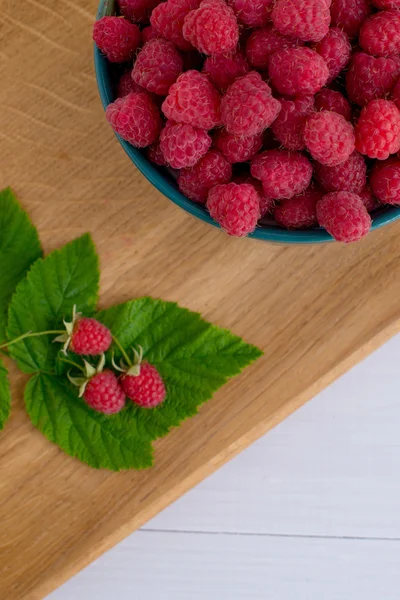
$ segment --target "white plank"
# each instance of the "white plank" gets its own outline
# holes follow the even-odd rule
[[[48,600],[133,600],[292,600],[398,600],[400,585],[400,542],[388,542],[364,540],[320,539],[237,535],[162,533],[138,531],[133,535],[48,597]]]

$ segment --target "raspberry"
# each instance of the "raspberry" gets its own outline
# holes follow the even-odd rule
[[[330,11],[331,13],[331,26],[336,26],[340,28],[351,38],[356,37],[362,24],[372,12],[372,8],[368,0],[332,0]]]
[[[281,34],[297,38],[306,42],[318,42],[328,33],[331,18],[328,3],[322,0],[277,0],[272,11],[271,17],[275,27]]]
[[[117,413],[121,411],[125,404],[125,395],[121,387],[115,374],[109,370],[105,370],[91,377],[87,384],[83,396],[84,399],[89,406],[95,410],[103,413],[109,415]]]
[[[175,82],[182,70],[183,63],[180,54],[172,43],[161,38],[156,38],[145,44],[138,55],[133,67],[132,78],[136,83],[151,92],[161,95],[166,95],[171,85]]]
[[[82,355],[98,355],[104,353],[110,348],[112,341],[112,335],[108,328],[94,319],[85,317],[80,318],[78,317],[73,324],[73,328],[69,343],[69,347],[74,353]]]
[[[366,184],[366,176],[367,168],[363,157],[356,150],[347,160],[340,164],[335,166],[327,166],[316,163],[314,167],[314,176],[326,192],[341,191],[350,191],[358,194]]]
[[[231,179],[232,173],[232,166],[218,150],[210,150],[194,167],[180,171],[177,182],[180,189],[187,197],[197,202],[205,204],[209,190],[216,185],[226,183]]]
[[[268,22],[270,18],[270,14],[273,4],[273,0],[231,0],[230,4],[232,7],[237,17],[238,22],[249,27],[264,27]]]
[[[224,91],[239,77],[243,76],[250,70],[246,60],[240,52],[236,51],[225,55],[215,55],[207,58],[204,63],[203,71],[208,74],[212,82],[220,91]]]
[[[132,73],[131,69],[123,74],[120,79],[117,88],[117,97],[123,97],[131,93],[146,92],[144,88],[136,83],[132,79]]]
[[[148,146],[154,142],[157,138],[161,129],[162,123],[159,111],[153,100],[145,93],[132,93],[123,98],[119,98],[107,107],[106,114],[107,119],[116,133],[134,146],[139,148]]]
[[[399,78],[393,89],[391,94],[391,98],[394,102],[399,110],[400,110],[400,76]]]
[[[335,112],[343,116],[346,120],[351,121],[351,107],[349,101],[339,92],[327,88],[323,88],[315,97],[315,106],[318,111],[326,110]]]
[[[142,38],[143,44],[145,44],[151,40],[160,37],[157,31],[151,26],[146,26],[142,31]]]
[[[272,25],[269,25],[264,28],[253,31],[249,37],[246,44],[246,56],[248,61],[254,68],[263,70],[267,69],[270,55],[276,51],[286,49],[290,47],[296,47],[302,43],[295,39],[282,35],[274,29]]]
[[[120,9],[121,14],[131,21],[141,23],[148,22],[151,13],[154,8],[159,4],[161,0],[118,0],[118,4]]]
[[[368,157],[383,160],[400,150],[400,113],[393,101],[378,99],[372,101],[363,108],[355,129],[356,141],[356,146],[357,150]]]
[[[196,127],[208,130],[213,128],[221,123],[220,108],[220,95],[210,82],[207,76],[194,70],[190,70],[179,76],[177,80],[171,87],[167,97],[162,106],[162,111],[167,118],[176,122],[188,123]]]
[[[272,97],[270,88],[262,79],[259,73],[253,71],[248,74],[236,80],[228,89],[221,102],[221,118],[228,132],[234,135],[241,136],[251,136],[256,135],[270,126],[277,116],[281,108],[280,103]]]
[[[326,195],[317,203],[316,213],[319,225],[325,228],[336,240],[347,243],[358,240],[367,234],[371,225],[371,218],[360,197],[352,192],[340,191],[342,192],[333,192]]]
[[[222,54],[234,50],[239,40],[239,32],[238,25],[233,10],[221,0],[203,0],[200,4],[199,8],[192,11],[185,17],[183,28],[183,37],[201,52],[208,55],[213,54]]]
[[[237,137],[228,133],[225,129],[221,129],[217,133],[214,139],[214,146],[219,149],[230,163],[236,163],[245,162],[251,159],[261,148],[264,134],[260,133],[254,136],[244,137]]]
[[[364,187],[358,194],[360,197],[364,205],[369,213],[379,207],[379,203],[368,186],[364,186]],[[400,200],[400,195],[399,198]]]
[[[359,37],[359,44],[368,54],[386,57],[392,55],[400,54],[400,11],[382,11],[368,18],[361,27]]]
[[[353,56],[350,62],[349,69],[346,75],[346,87],[349,99],[363,107],[373,99],[380,98],[388,95],[394,86],[399,73],[399,66],[392,60],[388,58],[375,58],[362,52],[357,52]]]
[[[385,204],[396,205],[400,205],[400,159],[392,158],[380,164],[377,162],[371,173],[369,181],[374,194],[379,201]]]
[[[254,187],[249,184],[242,184],[231,183],[223,185],[217,185],[210,190],[207,201],[207,207],[211,215],[229,235],[240,237],[246,236],[255,230],[257,222],[260,217],[260,199]]]
[[[150,18],[150,22],[155,31],[161,36],[175,44],[180,49],[186,51],[194,50],[192,44],[185,39],[182,32],[185,16],[192,10],[198,7],[200,0],[169,0],[158,5],[153,11]]]
[[[334,112],[327,111],[324,111],[313,114],[308,120],[305,126],[304,133],[304,138],[305,144],[312,157],[323,165],[334,166],[346,161],[355,149],[355,137],[352,125],[341,115]]]
[[[104,17],[95,22],[93,29],[93,39],[99,49],[106,55],[108,60],[113,63],[122,63],[131,60],[140,44],[141,40],[141,34],[138,27],[123,18],[113,17]]]
[[[322,198],[322,194],[320,190],[314,186],[310,186],[300,195],[282,201],[282,203],[275,208],[274,215],[276,222],[280,225],[288,229],[297,229],[310,227],[317,224],[316,209],[317,202]]]
[[[323,87],[328,79],[329,75],[328,66],[319,54],[309,48],[303,47],[298,47],[278,51],[271,55],[269,59],[269,74],[273,85],[280,94],[292,96],[295,95],[313,95]]]
[[[289,152],[285,150],[267,150],[253,158],[251,166],[251,174],[257,179],[261,180],[265,194],[269,197],[277,200],[290,198],[303,192],[309,185],[311,180],[313,169],[309,160],[303,155],[297,152]]]
[[[324,38],[316,45],[315,49],[317,52],[324,60],[328,66],[329,72],[329,77],[327,83],[332,82],[346,66],[350,58],[351,52],[351,46],[347,34],[339,28],[332,27]]]
[[[400,8],[400,0],[372,0],[372,4],[376,7],[382,10],[386,10],[395,9],[399,10]]]
[[[168,165],[175,169],[179,169],[194,166],[198,161],[209,149],[212,142],[211,138],[206,131],[194,127],[188,124],[178,124],[168,121],[165,126],[160,135],[160,149]]]
[[[305,146],[303,137],[305,124],[307,119],[314,111],[314,96],[302,96],[291,100],[280,99],[281,106],[281,110],[278,116],[272,125],[272,130],[276,139],[280,141],[284,147],[290,150],[304,150]]]
[[[166,166],[166,161],[162,152],[160,148],[160,143],[156,143],[152,145],[147,149],[147,156],[150,161],[160,166]]]
[[[126,374],[121,377],[121,384],[123,392],[136,404],[143,408],[153,408],[164,402],[166,395],[166,389],[163,381],[155,366],[151,365],[147,361],[140,364],[140,371],[138,375],[132,375]]]
[[[275,204],[274,199],[267,196],[264,192],[261,182],[248,174],[244,173],[245,174],[235,176],[232,182],[238,184],[246,183],[252,185],[255,189],[259,197],[260,213],[260,218],[264,217],[269,213],[270,213]]]

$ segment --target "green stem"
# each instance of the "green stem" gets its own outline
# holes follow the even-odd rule
[[[114,342],[116,346],[117,346],[124,358],[127,363],[128,366],[131,366],[132,362],[124,348],[122,346],[118,339],[114,336],[112,336]]]
[[[75,362],[68,359],[66,359],[62,357],[60,357],[60,360],[65,363],[69,364],[82,371],[83,372],[85,371],[83,366],[82,366]]]
[[[35,333],[29,332],[22,335],[8,342],[6,342],[0,345],[0,349],[11,346],[12,345],[21,341],[27,338],[34,337],[36,337],[44,335],[60,335],[65,333],[65,331],[59,331],[57,330],[53,331],[49,331],[39,332]]]

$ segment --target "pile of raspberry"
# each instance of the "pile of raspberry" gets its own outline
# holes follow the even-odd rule
[[[400,205],[400,0],[199,0],[118,0],[118,15],[104,17],[94,24],[93,40],[111,63],[118,63],[114,70],[119,79],[116,91],[117,100],[108,106],[106,116],[116,133],[137,148],[144,148],[149,160],[173,173],[180,191],[194,202],[204,204],[213,219],[231,236],[245,236],[264,224],[290,229],[324,227],[337,241],[352,242],[364,237],[371,228],[371,213],[385,205]]]

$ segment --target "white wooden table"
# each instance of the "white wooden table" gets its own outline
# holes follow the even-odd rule
[[[391,341],[267,435],[146,525],[49,596],[48,600],[350,600],[398,600],[400,596],[400,392],[399,388],[400,336]]]

